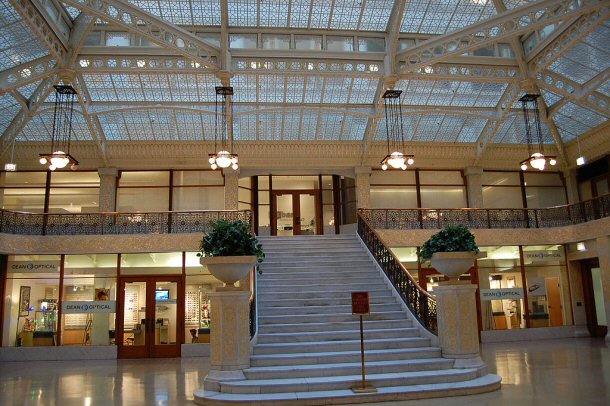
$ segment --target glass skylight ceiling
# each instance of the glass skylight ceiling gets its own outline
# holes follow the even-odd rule
[[[18,65],[32,61],[48,55],[48,52],[32,31],[8,1],[2,1],[0,4],[0,70],[6,70]]]
[[[396,1],[389,0],[228,0],[229,35],[251,35],[262,49],[234,48],[231,55],[232,84],[234,88],[234,136],[237,141],[321,142],[325,141],[362,142],[365,137],[385,141],[385,123],[382,116],[376,127],[371,125],[382,114],[376,98],[383,89],[388,60],[375,53],[327,50],[329,37],[352,44],[367,38],[383,41],[389,50],[389,39],[384,37]],[[137,58],[150,52],[152,58],[175,57],[174,52],[160,47],[135,46],[136,35],[130,35],[133,47],[105,48],[103,35],[97,45],[87,44],[79,56],[101,63],[75,67],[90,98],[86,108],[107,141],[186,141],[213,140],[215,88],[221,82],[207,70],[198,72],[183,64],[136,67]],[[475,143],[479,141],[484,127],[501,115],[498,106],[517,80],[519,69],[517,62],[503,57],[500,67],[495,66],[491,56],[479,63],[475,54],[446,60],[436,66],[450,67],[417,76],[417,71],[398,81],[395,87],[402,90],[403,120],[407,141]],[[408,0],[400,20],[401,42],[416,37],[419,45],[431,34],[446,34],[496,16],[498,12],[493,0]],[[610,22],[606,21],[546,68],[584,86],[594,77],[600,84],[595,97],[610,96],[610,82],[599,80],[610,67]],[[204,38],[220,36],[221,0],[126,0],[132,5]],[[8,1],[0,3],[0,71],[6,75],[14,67],[47,56],[48,51]],[[545,107],[555,106],[549,111],[560,136],[565,143],[605,122],[609,116],[582,106],[575,99],[563,100],[566,92],[557,89],[559,78],[552,83],[540,84]],[[49,141],[53,94],[40,111],[18,136],[20,141]],[[520,103],[516,102],[491,143],[525,143]],[[3,133],[21,109],[18,94],[5,93],[0,89],[0,129]],[[290,48],[279,51],[263,47],[265,35],[289,37]],[[317,37],[322,51],[294,49],[298,35]],[[76,140],[92,140],[87,123],[80,112],[75,117]],[[12,88],[29,100],[42,81]],[[527,4],[529,0],[502,0],[509,11]],[[105,35],[124,30],[105,22],[97,32]],[[132,63],[124,66],[105,62],[112,56]],[[555,143],[550,130],[543,124],[544,142]],[[81,13],[77,8],[65,6],[73,20]],[[366,136],[367,128],[376,128],[376,132]],[[188,56],[181,55],[184,61],[192,62]]]

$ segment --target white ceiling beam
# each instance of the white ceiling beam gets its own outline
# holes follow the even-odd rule
[[[57,36],[55,32],[51,27],[50,24],[43,16],[36,7],[33,1],[29,0],[9,0],[10,4],[19,14],[30,29],[38,38],[48,51],[60,64],[63,63],[64,57],[66,54],[66,49],[64,45]]]
[[[76,75],[73,81],[73,84],[78,95],[77,100],[92,137],[98,148],[102,159],[105,165],[108,166],[109,162],[106,149],[106,139],[101,126],[98,120],[90,115],[88,111],[88,104],[91,100],[90,95],[81,76]]]
[[[112,23],[138,35],[142,36],[159,45],[209,67],[214,70],[218,68],[214,59],[220,57],[220,49],[214,45],[205,41],[184,29],[169,23],[122,0],[61,0],[65,3],[93,16]]]
[[[587,13],[583,15],[573,23],[560,35],[551,42],[540,52],[528,60],[528,64],[532,73],[535,74],[547,68],[568,51],[597,28],[600,25],[610,17],[610,3],[606,1],[604,6]]]
[[[18,65],[0,72],[0,94],[46,78],[56,73],[57,61],[51,54],[30,62]]]
[[[539,73],[536,83],[539,87],[545,89],[563,97],[568,101],[575,102],[580,105],[606,116],[610,116],[610,98],[598,92],[592,90],[597,88],[597,82],[590,84],[589,87],[584,87],[578,83],[564,76],[548,70],[545,70]],[[557,113],[557,106],[548,114],[551,115]],[[606,77],[607,77],[609,69],[604,70]],[[602,77],[597,79],[603,79],[603,74]]]
[[[95,24],[95,19],[87,13],[81,12],[75,20],[72,28],[70,34],[69,42],[70,58],[69,66],[74,67],[78,58],[87,36],[91,31]]]
[[[57,81],[58,75],[54,75],[44,80],[40,85],[39,85],[30,98],[28,106],[28,109],[22,108],[20,112],[14,118],[11,123],[6,129],[0,138],[0,155],[3,155],[10,147],[13,141],[28,123],[36,114],[38,110],[43,104],[49,95],[53,90],[53,86]]]
[[[490,44],[499,42],[574,16],[595,12],[600,9],[605,9],[609,7],[607,1],[599,0],[583,0],[582,7],[574,7],[573,0],[544,0],[498,14],[497,16],[424,42],[414,47],[399,53],[396,58],[405,63],[400,72],[404,73],[443,61],[450,56],[464,53]]]

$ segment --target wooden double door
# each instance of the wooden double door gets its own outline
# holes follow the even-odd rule
[[[321,234],[321,211],[319,205],[319,190],[273,190],[272,227],[272,235],[282,236],[303,235],[312,235]]]
[[[180,356],[181,345],[184,341],[184,285],[182,276],[168,276],[156,275],[154,276],[133,276],[119,277],[119,297],[117,313],[118,319],[117,328],[115,339],[118,345],[118,358],[176,357]]]

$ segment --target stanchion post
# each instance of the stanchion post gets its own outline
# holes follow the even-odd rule
[[[360,387],[355,386],[351,389],[355,393],[373,393],[377,392],[377,389],[371,386],[367,386],[366,379],[364,348],[365,350],[364,341],[364,334],[363,315],[370,314],[370,308],[368,292],[352,292],[352,313],[359,315],[360,327],[361,355],[362,382]]]

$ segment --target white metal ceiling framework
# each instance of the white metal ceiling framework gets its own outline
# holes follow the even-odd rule
[[[610,1],[594,0],[227,0],[3,0],[0,6],[0,152],[5,153],[15,139],[19,143],[44,142],[50,139],[49,118],[52,86],[61,80],[71,80],[80,93],[75,123],[75,140],[95,144],[102,163],[112,165],[113,159],[108,147],[117,142],[180,142],[209,141],[213,135],[215,87],[228,77],[235,90],[234,140],[239,141],[302,143],[331,141],[361,146],[361,161],[366,163],[371,147],[385,139],[381,95],[388,86],[403,90],[402,102],[407,140],[415,143],[455,143],[476,145],[475,165],[491,144],[525,144],[517,99],[526,91],[538,91],[543,95],[542,114],[545,143],[555,144],[562,157],[565,143],[606,123],[610,115]]]

